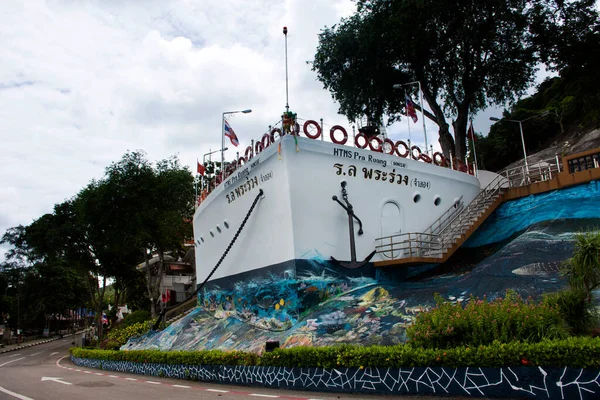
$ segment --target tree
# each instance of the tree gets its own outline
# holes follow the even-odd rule
[[[574,289],[584,292],[587,296],[587,302],[593,301],[592,291],[600,286],[600,232],[587,232],[576,235],[575,249],[572,258],[568,259],[563,268],[563,273],[568,277],[570,286]]]
[[[173,157],[157,162],[155,167],[145,159],[145,154],[139,151],[125,154],[121,160],[107,167],[105,181],[107,197],[105,205],[110,209],[104,210],[110,218],[110,224],[126,244],[121,251],[127,251],[131,256],[130,267],[137,265],[133,260],[139,257],[139,262],[144,261],[145,265],[147,295],[149,299],[153,317],[157,315],[156,307],[160,301],[160,286],[165,265],[164,258],[165,252],[176,256],[181,251],[184,241],[192,237],[191,219],[194,208],[194,195],[193,176],[187,168],[182,167],[177,158]],[[158,256],[160,262],[153,266],[149,264],[154,253]]]
[[[462,160],[466,153],[466,134],[469,115],[492,104],[503,104],[514,101],[531,84],[535,70],[535,52],[528,33],[527,3],[521,0],[461,1],[450,6],[441,0],[425,2],[410,0],[391,1],[379,0],[359,0],[356,14],[333,27],[324,29],[319,38],[319,44],[313,66],[318,78],[340,103],[340,112],[352,118],[361,110],[373,112],[376,118],[381,118],[379,112],[398,113],[400,95],[391,91],[393,84],[417,80],[421,83],[424,98],[432,111],[424,114],[438,125],[441,146],[446,157],[451,152]],[[454,138],[449,134],[448,115],[453,117]],[[398,81],[398,76],[406,76],[411,78]],[[370,101],[375,103],[377,107],[367,107]]]

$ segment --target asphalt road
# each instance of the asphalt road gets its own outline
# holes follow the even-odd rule
[[[449,399],[449,397],[417,396],[393,396],[307,392],[244,386],[221,385],[120,373],[114,373],[93,369],[80,368],[71,363],[68,357],[68,350],[72,345],[72,338],[65,338],[56,341],[6,353],[0,355],[0,400],[8,399],[33,400],[71,400],[90,399],[94,400],[119,399],[143,400],[160,399],[217,399],[222,400],[264,397],[268,398],[337,400],[344,399],[373,399],[382,400],[405,399],[420,400]],[[455,400],[466,400],[468,397],[450,397]]]

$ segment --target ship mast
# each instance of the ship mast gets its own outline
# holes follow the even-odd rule
[[[285,37],[285,57],[286,85],[286,112],[289,112],[288,90],[288,72],[287,51],[287,34],[288,30],[286,26],[284,26],[283,29],[283,33]]]

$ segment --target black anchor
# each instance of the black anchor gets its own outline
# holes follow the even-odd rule
[[[346,204],[343,204],[335,195],[331,198],[338,203],[341,207],[345,209],[348,215],[349,223],[350,242],[351,254],[351,261],[348,262],[336,260],[333,256],[331,259],[343,267],[353,269],[361,267],[368,263],[375,253],[375,250],[368,255],[366,259],[361,262],[356,260],[356,252],[354,230],[354,224],[353,219],[357,220],[359,224],[358,236],[363,234],[362,223],[358,217],[353,213],[353,207],[349,201],[346,188],[347,182],[342,180],[341,184],[342,190],[342,198]]]

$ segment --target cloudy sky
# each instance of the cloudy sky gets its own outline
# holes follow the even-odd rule
[[[242,150],[278,119],[285,106],[284,24],[288,26],[289,94],[290,108],[304,119],[324,119],[326,125],[340,124],[350,127],[345,117],[337,115],[337,106],[319,82],[307,63],[314,55],[320,30],[353,13],[355,6],[351,0],[220,0],[124,1],[2,0],[0,20],[0,135],[2,146],[0,161],[0,236],[9,227],[28,224],[75,194],[94,178],[100,178],[107,164],[120,159],[127,150],[144,150],[152,162],[175,155],[192,170],[205,153],[219,148],[222,112],[251,108],[253,113],[233,115],[230,122],[240,138]],[[406,139],[408,134],[404,123],[390,127],[388,134],[395,139]],[[412,126],[412,140],[418,143],[424,139],[420,122]],[[429,141],[438,144],[435,126],[427,125]],[[482,118],[477,130],[487,133],[489,124]],[[229,150],[225,156],[234,157],[234,150]],[[0,248],[0,262],[5,257]]]

